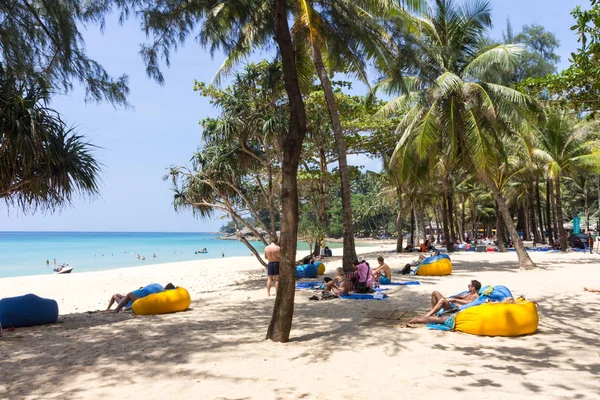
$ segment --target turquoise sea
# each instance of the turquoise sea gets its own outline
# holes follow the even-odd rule
[[[0,277],[46,274],[53,274],[54,258],[57,264],[67,263],[74,267],[73,273],[173,262],[217,258],[239,256],[249,256],[250,252],[245,245],[236,240],[220,240],[218,234],[208,233],[120,232],[0,232]],[[251,242],[261,254],[264,246],[258,242]],[[305,250],[309,248],[306,243],[299,243],[299,250]],[[205,248],[209,251],[205,254],[195,254],[196,251]],[[138,255],[145,256],[145,260],[137,259]],[[47,259],[50,265],[45,265]]]

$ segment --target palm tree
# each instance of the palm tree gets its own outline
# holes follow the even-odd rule
[[[540,131],[534,155],[544,164],[549,182],[554,185],[554,198],[556,209],[556,214],[561,250],[566,251],[568,246],[566,234],[563,224],[564,218],[562,203],[561,184],[563,176],[580,172],[600,172],[600,154],[596,129],[597,125],[584,122],[577,124],[577,119],[564,110],[548,110],[546,123]]]
[[[503,135],[516,135],[520,132],[528,129],[535,111],[535,103],[531,98],[515,90],[489,82],[513,67],[522,50],[518,45],[503,44],[487,45],[484,36],[486,30],[491,24],[489,2],[476,2],[457,5],[451,0],[435,0],[435,8],[427,12],[424,18],[414,18],[413,23],[422,35],[412,35],[406,42],[399,45],[404,47],[403,55],[415,54],[411,65],[399,60],[392,69],[379,65],[384,75],[378,86],[389,92],[399,92],[404,94],[388,103],[387,113],[410,103],[412,107],[398,127],[397,132],[402,135],[399,141],[400,147],[409,142],[413,143],[421,157],[437,156],[442,151],[452,160],[458,160],[490,188],[516,248],[521,268],[531,268],[535,266],[527,254],[516,230],[503,195],[489,168],[503,164],[505,156],[499,147]]]
[[[134,15],[141,17],[141,28],[152,39],[150,44],[143,46],[142,53],[148,75],[160,82],[165,81],[158,65],[164,60],[169,65],[169,53],[199,30],[197,38],[201,45],[209,48],[211,54],[220,49],[227,55],[226,67],[230,68],[241,58],[236,56],[246,54],[252,50],[270,48],[274,41],[278,48],[283,70],[284,87],[288,97],[289,105],[288,129],[279,133],[282,148],[281,219],[281,244],[280,284],[274,306],[272,318],[266,336],[273,341],[288,342],[293,316],[295,289],[295,259],[297,244],[298,212],[298,193],[297,174],[302,145],[306,132],[306,115],[299,82],[300,72],[297,68],[296,53],[288,24],[289,10],[286,0],[261,1],[257,0],[238,1],[218,0],[195,1],[181,0],[158,2],[151,0],[121,0],[117,2],[103,2],[99,5],[105,13],[115,6],[120,9],[122,19]]]
[[[295,42],[300,49],[304,48],[310,54],[325,96],[339,157],[338,161],[341,181],[341,192],[343,211],[344,242],[343,255],[343,266],[350,270],[352,262],[356,257],[351,201],[350,183],[345,144],[337,105],[329,76],[335,69],[354,74],[368,85],[365,69],[364,60],[371,54],[382,53],[383,43],[380,39],[385,33],[374,17],[384,16],[396,8],[396,4],[380,0],[304,0],[298,1],[295,13],[295,21],[292,28]],[[411,0],[397,3],[407,3],[412,7],[421,7],[422,1]]]
[[[33,83],[23,83],[0,67],[0,199],[4,200],[8,206],[16,206],[25,212],[29,211],[34,212],[38,209],[52,211],[62,207],[70,202],[75,194],[92,196],[98,193],[99,165],[92,154],[93,146],[87,142],[66,125],[57,112],[47,107],[50,93],[43,80]]]

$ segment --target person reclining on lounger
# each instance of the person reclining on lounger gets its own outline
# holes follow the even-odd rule
[[[458,306],[470,303],[478,298],[479,296],[478,292],[481,287],[481,283],[476,280],[472,280],[468,285],[468,293],[464,295],[458,295],[447,299],[440,293],[436,291],[432,292],[431,299],[432,309],[423,316],[414,318],[407,323],[427,323],[431,322],[436,323],[443,323],[448,318],[437,320],[443,317],[436,317],[435,315],[439,310],[444,309],[445,311],[452,310],[458,310]]]
[[[600,289],[597,289],[584,287],[584,291],[593,292],[600,293]]]
[[[130,292],[124,295],[118,293],[113,295],[110,300],[106,311],[109,311],[112,306],[115,302],[118,304],[116,310],[114,311],[118,313],[122,309],[128,310],[131,309],[131,305],[127,306],[128,303],[131,302],[131,304],[137,300],[147,296],[142,292],[143,287],[142,287],[132,292]],[[164,288],[164,291],[168,290],[177,289],[172,283],[168,283]]]

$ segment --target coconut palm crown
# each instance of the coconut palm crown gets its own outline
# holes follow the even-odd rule
[[[404,30],[411,30],[416,33],[402,36],[408,39],[396,45],[401,52],[396,63],[378,65],[384,74],[377,86],[378,90],[402,94],[390,102],[382,111],[384,115],[392,113],[403,107],[409,110],[396,129],[399,137],[396,153],[410,141],[421,158],[445,158],[449,162],[457,162],[476,173],[479,178],[488,185],[494,194],[514,242],[520,242],[501,192],[501,186],[493,180],[495,174],[490,170],[502,164],[506,157],[503,151],[502,140],[506,135],[517,135],[531,131],[537,106],[533,99],[513,89],[494,83],[501,72],[511,71],[523,50],[520,46],[511,44],[489,44],[485,39],[485,32],[491,25],[491,10],[489,2],[475,1],[457,5],[453,0],[436,0],[435,5],[422,17],[415,17],[398,25]],[[522,268],[530,268],[533,264],[524,250],[519,251],[522,244],[515,243]]]

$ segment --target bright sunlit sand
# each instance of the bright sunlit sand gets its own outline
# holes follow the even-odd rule
[[[418,280],[422,285],[391,287],[387,301],[340,300],[308,301],[312,291],[298,291],[290,343],[282,344],[264,340],[274,300],[266,297],[264,271],[252,257],[178,263],[58,276],[34,276],[0,279],[3,297],[32,293],[58,300],[60,312],[59,323],[7,332],[0,342],[1,371],[0,398],[146,398],[150,394],[164,398],[288,399],[459,398],[484,395],[486,399],[542,399],[597,398],[599,391],[600,358],[599,331],[600,294],[583,292],[583,286],[600,287],[600,256],[578,253],[556,254],[531,253],[539,268],[533,271],[518,271],[516,253],[453,253],[454,274],[444,277],[403,277],[395,273],[417,254],[406,255],[385,254],[397,280]],[[513,338],[481,337],[455,332],[430,331],[422,327],[414,328],[361,326],[364,315],[373,310],[426,311],[432,289],[450,295],[462,291],[472,278],[485,284],[509,286],[515,296],[521,295],[539,303],[540,326],[534,335]],[[190,311],[157,316],[135,316],[131,312],[115,313],[94,312],[105,308],[112,293],[129,291],[151,282],[174,283],[188,289],[193,299]],[[361,253],[390,250],[390,245],[359,249]],[[339,261],[326,263],[329,276],[340,265]]]

